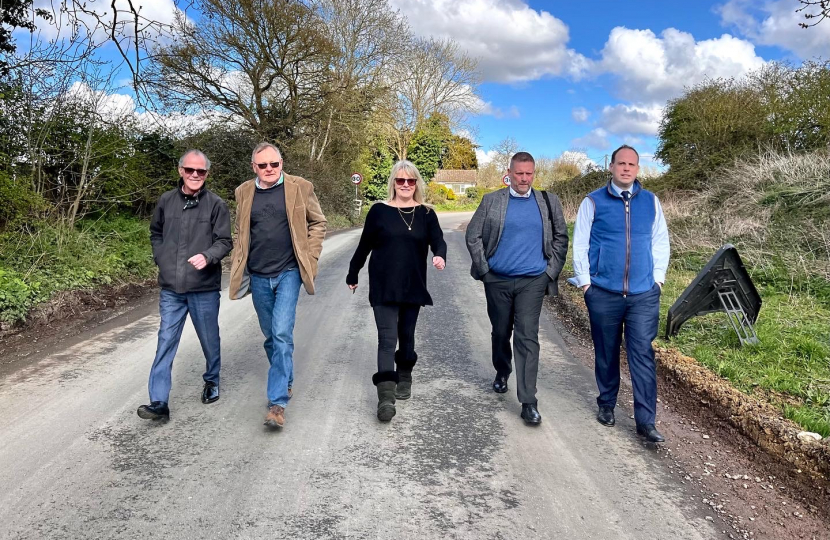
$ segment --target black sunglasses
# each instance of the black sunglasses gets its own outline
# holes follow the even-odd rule
[[[398,186],[402,186],[406,183],[409,185],[415,186],[417,182],[417,180],[416,179],[408,178],[395,178],[395,181]]]
[[[280,162],[278,161],[276,162],[256,163],[256,166],[261,170],[265,170],[269,165],[274,169],[278,168],[280,166]]]
[[[195,172],[199,177],[204,176],[209,172],[205,169],[188,167],[182,167],[182,169],[186,175],[190,176],[191,175]]]

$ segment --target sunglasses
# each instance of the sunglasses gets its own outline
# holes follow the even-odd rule
[[[187,167],[182,167],[182,169],[187,176],[193,175],[194,171],[197,175],[201,177],[205,176],[208,172],[206,169]]]
[[[280,166],[280,161],[275,161],[277,162],[256,163],[256,166],[261,170],[265,170],[270,164],[271,168],[276,169]]]
[[[400,186],[404,186],[405,184],[409,185],[414,186],[416,185],[417,181],[416,179],[408,178],[395,178],[395,181],[396,185]]]

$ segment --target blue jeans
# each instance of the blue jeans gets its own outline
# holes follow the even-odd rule
[[[178,347],[186,319],[189,313],[206,359],[206,370],[203,376],[204,381],[219,385],[221,361],[218,318],[220,301],[220,291],[214,291],[179,294],[167,289],[161,289],[159,303],[161,320],[158,336],[157,352],[151,369],[148,386],[151,402],[158,401],[167,403],[172,383],[172,366]]]
[[[657,336],[661,290],[655,283],[651,290],[643,293],[625,296],[608,291],[593,285],[586,292],[584,298],[589,314],[592,338],[595,349],[595,374],[599,392],[597,403],[600,407],[615,408],[620,382],[620,350],[624,330],[626,351],[633,388],[635,421],[639,425],[655,424],[657,396],[656,363],[652,342]]]
[[[293,384],[293,332],[301,282],[299,269],[294,268],[282,271],[277,277],[267,278],[251,275],[251,290],[253,302],[258,318],[261,330],[265,337],[264,347],[270,363],[267,387],[268,405],[278,405],[285,407],[289,401],[288,390]]]

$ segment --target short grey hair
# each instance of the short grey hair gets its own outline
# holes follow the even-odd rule
[[[205,168],[209,171],[211,167],[211,163],[207,156],[201,151],[197,149],[188,149],[180,158],[178,164],[179,167],[183,167],[184,161],[187,156],[192,155],[203,158],[205,162]]]
[[[259,153],[266,149],[270,148],[276,151],[282,161],[282,156],[280,150],[274,144],[263,142],[257,145],[252,152],[251,161],[253,164],[255,161],[255,156]]]

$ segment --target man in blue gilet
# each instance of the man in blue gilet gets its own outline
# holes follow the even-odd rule
[[[609,427],[615,424],[614,412],[620,383],[620,350],[623,334],[633,389],[635,418],[637,433],[652,442],[663,442],[664,438],[655,427],[656,419],[657,388],[655,354],[651,343],[657,334],[661,291],[669,260],[670,251],[667,227],[659,200],[654,194],[644,189],[638,179],[639,155],[634,148],[624,145],[613,152],[610,167],[612,178],[606,185],[590,193],[580,205],[575,226],[573,247],[574,271],[578,286],[582,287],[589,314],[592,338],[595,349],[595,374],[599,392],[597,421]]]

